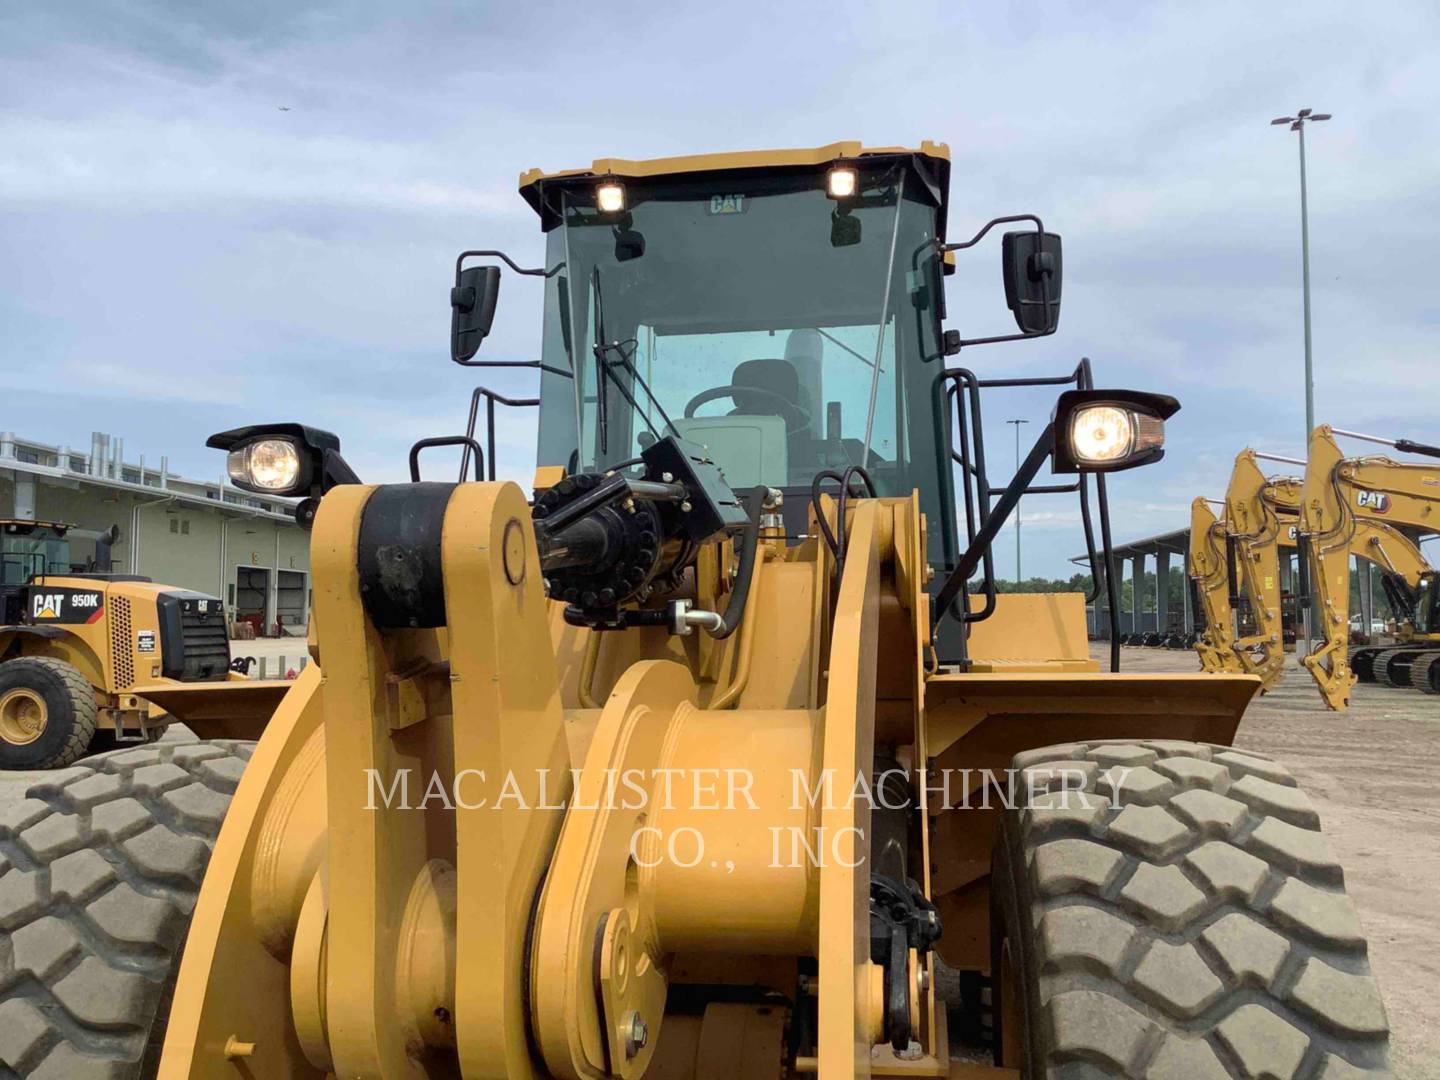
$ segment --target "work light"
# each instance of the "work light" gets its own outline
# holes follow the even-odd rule
[[[310,528],[320,495],[337,485],[359,483],[359,478],[340,455],[340,440],[331,433],[292,422],[241,427],[212,435],[205,445],[227,452],[227,473],[237,487],[259,494],[307,498],[296,508],[296,520],[305,528]]]
[[[1055,452],[1054,467],[1056,472],[1109,471],[1129,468],[1157,460],[1162,456],[1165,437],[1165,419],[1179,409],[1178,402],[1166,396],[1133,391],[1080,390],[1063,393],[1057,405],[1055,420]]]
[[[266,438],[233,448],[227,456],[227,470],[232,481],[246,489],[275,493],[288,493],[295,488],[300,477],[303,462],[300,449],[294,441],[281,438]]]
[[[599,210],[604,213],[618,213],[624,210],[626,205],[625,190],[623,185],[614,181],[606,181],[598,186],[596,192],[596,200]]]
[[[853,197],[858,189],[858,174],[856,169],[850,167],[838,166],[829,171],[827,178],[827,193],[831,199],[843,199]]]

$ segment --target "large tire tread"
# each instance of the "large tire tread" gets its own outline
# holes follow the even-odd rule
[[[163,1025],[163,1010],[213,842],[254,744],[234,741],[165,743],[102,754],[51,775],[0,812],[0,1080],[134,1080],[143,1074],[147,1048]]]
[[[1356,914],[1313,806],[1284,767],[1261,754],[1205,744],[1147,741],[1067,745],[1028,752],[1017,757],[1022,796],[1028,780],[1041,792],[1030,806],[1006,813],[995,886],[1007,894],[997,904],[1016,937],[1029,1035],[1030,1076],[1176,1078],[1278,1076],[1310,1079],[1374,1074],[1385,1067],[1388,1027]]]

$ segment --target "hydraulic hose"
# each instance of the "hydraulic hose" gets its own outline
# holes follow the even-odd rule
[[[742,541],[736,586],[732,591],[719,627],[713,630],[706,628],[706,632],[713,638],[722,640],[731,636],[740,624],[747,606],[749,593],[756,562],[763,504],[769,495],[769,489],[764,485],[753,488],[750,494],[750,520]]]

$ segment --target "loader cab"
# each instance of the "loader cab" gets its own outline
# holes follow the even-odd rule
[[[761,484],[784,491],[789,530],[802,533],[811,483],[820,471],[863,465],[880,495],[903,495],[918,487],[933,521],[944,520],[937,486],[950,480],[937,455],[931,388],[940,352],[946,159],[921,153],[878,153],[835,165],[741,167],[628,178],[603,195],[594,173],[535,179],[521,190],[540,214],[547,241],[538,463],[578,472],[623,467],[669,432],[706,447],[736,490]],[[833,169],[847,169],[854,184],[843,197],[834,192]]]
[[[67,534],[71,526],[62,523],[12,519],[0,521],[0,625],[15,625],[22,621],[24,602],[24,586],[34,578],[57,573],[67,573],[71,570],[70,545]]]
[[[60,523],[24,520],[0,520],[0,585],[22,585],[33,576],[71,571],[70,544],[67,534],[72,526]]]

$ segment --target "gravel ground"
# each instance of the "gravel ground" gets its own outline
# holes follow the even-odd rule
[[[1367,684],[1356,686],[1346,713],[1327,711],[1306,670],[1290,666],[1276,690],[1252,703],[1240,727],[1236,744],[1269,754],[1288,766],[1315,802],[1325,829],[1346,872],[1346,886],[1358,909],[1369,941],[1371,962],[1385,998],[1392,1031],[1392,1067],[1397,1078],[1440,1078],[1440,873],[1440,812],[1435,787],[1440,771],[1440,696]],[[1160,649],[1123,648],[1122,671],[1198,671],[1193,654]]]

